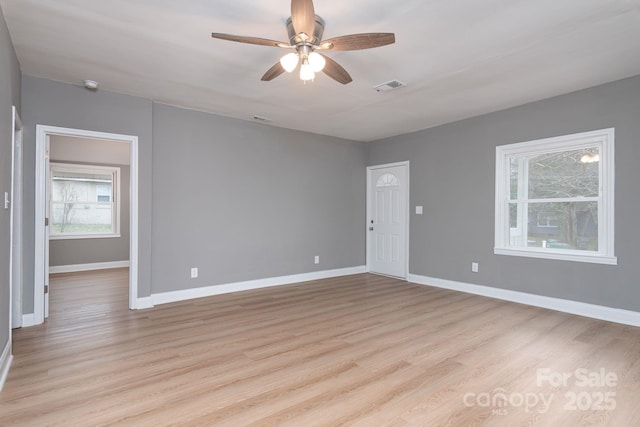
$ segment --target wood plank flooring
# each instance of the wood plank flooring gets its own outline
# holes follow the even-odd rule
[[[139,311],[127,310],[127,269],[52,275],[50,317],[45,325],[14,330],[14,362],[0,399],[0,425],[25,426],[161,425],[228,426],[338,426],[459,426],[476,425],[507,426],[640,425],[640,329],[446,290],[415,285],[393,279],[366,274],[192,300]],[[597,383],[603,369],[610,383]],[[592,379],[590,386],[583,384],[582,376]]]

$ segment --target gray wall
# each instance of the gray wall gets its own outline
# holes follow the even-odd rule
[[[159,292],[315,271],[364,265],[365,177],[365,153],[364,144],[220,117],[154,103],[153,200],[153,292]],[[199,267],[200,278],[193,280],[189,278],[189,267]],[[320,265],[313,264],[314,255],[320,255]]]
[[[354,266],[364,265],[365,168],[366,156],[364,144],[257,124],[153,103],[148,100],[102,91],[92,92],[80,87],[24,75],[23,82],[23,119],[25,130],[25,258],[28,264],[25,269],[24,313],[33,313],[33,276],[35,125],[40,124],[137,135],[140,141],[139,201],[140,207],[140,271],[139,298],[154,293],[254,279]],[[190,267],[200,267],[200,278],[191,280],[189,276]],[[320,255],[320,265],[313,264],[314,255]]]
[[[25,217],[25,275],[31,274],[33,251],[33,172],[36,123],[136,135],[140,136],[140,295],[232,282],[364,264],[365,165],[411,160],[411,205],[425,205],[425,215],[411,217],[410,273],[491,286],[640,311],[640,291],[636,285],[640,267],[633,254],[640,235],[636,220],[640,202],[636,189],[640,178],[640,76],[531,104],[403,136],[365,144],[271,127],[153,103],[148,100],[101,91],[94,93],[72,85],[23,76],[23,121],[25,125]],[[493,255],[495,146],[510,143],[607,127],[616,127],[616,252],[620,265],[610,266]],[[33,284],[25,287],[25,313],[32,312]],[[200,267],[200,278],[189,280],[189,267]],[[470,273],[470,262],[480,262],[480,273]],[[313,255],[321,256],[321,264],[313,265]]]
[[[631,78],[526,105],[414,133],[374,142],[369,147],[369,165],[406,160],[411,161],[411,206],[424,205],[424,216],[411,214],[410,255],[410,273],[614,307],[640,311],[640,263],[637,256],[640,239],[640,228],[638,224],[640,171],[640,76]],[[495,146],[500,145],[603,128],[615,127],[616,192],[615,239],[616,266],[494,255]],[[470,273],[471,261],[479,262],[480,273]]]
[[[60,266],[104,262],[129,261],[129,249],[130,241],[129,200],[130,170],[129,166],[111,164],[91,163],[100,166],[116,166],[120,168],[120,237],[88,239],[62,239],[50,240],[49,266]],[[65,162],[78,164],[80,162]],[[55,161],[64,161],[57,158]]]
[[[20,68],[8,31],[3,15],[0,9],[0,200],[4,201],[4,191],[11,193],[12,142],[11,138],[13,126],[12,117],[12,106],[15,105],[20,112],[20,81],[21,77]],[[10,210],[6,210],[0,205],[0,352],[3,351],[9,339],[10,311],[11,306],[10,293],[9,264],[10,250]]]
[[[151,225],[152,215],[151,204],[152,182],[152,102],[145,99],[103,91],[91,92],[82,87],[33,77],[25,75],[22,80],[22,98],[23,106],[22,117],[24,129],[24,235],[25,253],[23,308],[24,313],[33,313],[33,307],[34,208],[35,192],[34,172],[35,164],[35,136],[36,124],[40,124],[138,136],[139,146],[139,254],[138,296],[143,297],[151,294]]]

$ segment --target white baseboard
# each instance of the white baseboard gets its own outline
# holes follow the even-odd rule
[[[30,327],[35,325],[34,314],[35,313],[30,313],[28,314],[23,314],[22,317],[22,323],[21,327]]]
[[[0,356],[0,391],[2,390],[5,382],[8,375],[11,363],[13,358],[12,353],[12,344],[10,336]]]
[[[284,285],[328,278],[359,274],[367,272],[365,266],[354,267],[330,270],[261,279],[218,285],[209,286],[154,294],[151,295],[151,305],[138,306],[138,308],[148,308],[155,305],[204,297],[234,292]],[[139,298],[138,301],[142,299],[146,300],[146,298]]]
[[[49,266],[49,274],[63,273],[76,272],[98,270],[104,269],[123,268],[131,266],[129,260],[123,261],[105,262],[91,263],[70,265],[54,266]]]
[[[408,274],[407,280],[412,283],[442,288],[509,301],[568,313],[633,326],[640,326],[640,312],[609,307],[562,299],[497,288],[447,280],[412,274]]]
[[[153,301],[151,296],[148,297],[136,298],[136,304],[135,309],[146,309],[154,307]]]

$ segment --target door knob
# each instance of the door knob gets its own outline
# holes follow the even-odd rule
[[[369,227],[369,231],[373,231],[375,229],[373,227]]]

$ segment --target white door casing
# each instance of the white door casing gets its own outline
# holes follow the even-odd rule
[[[50,200],[51,196],[50,175],[50,136],[47,134],[45,142],[45,151],[44,155],[45,159],[45,171],[47,183],[45,187],[45,216],[44,239],[44,265],[46,270],[44,276],[44,319],[48,318],[49,314],[49,251],[50,221]]]
[[[22,124],[15,105],[13,108],[12,155],[12,169],[10,227],[10,283],[11,317],[10,328],[14,329],[22,326],[22,211],[22,160],[23,156],[22,151]]]
[[[130,246],[129,289],[129,309],[138,309],[138,164],[138,136],[108,133],[43,125],[36,125],[36,129],[35,206],[35,248],[34,271],[34,304],[33,325],[42,324],[48,313],[48,304],[45,305],[45,286],[48,282],[49,267],[48,262],[48,229],[45,225],[45,218],[47,218],[48,202],[49,163],[47,156],[50,135],[57,135],[115,141],[129,144],[130,160]]]
[[[405,162],[386,165],[368,167],[367,214],[367,268],[369,272],[402,278],[406,278],[408,271],[408,258],[409,196],[409,162]]]

